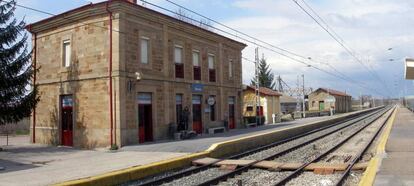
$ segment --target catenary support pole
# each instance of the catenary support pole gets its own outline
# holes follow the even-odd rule
[[[305,114],[306,111],[305,100],[305,83],[304,74],[302,74],[302,82],[303,80],[302,87],[303,99],[302,104],[303,118],[307,117],[306,116],[306,112]]]

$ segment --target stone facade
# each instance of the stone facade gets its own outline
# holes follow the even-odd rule
[[[265,118],[265,124],[269,124],[273,123],[273,119],[272,114],[275,114],[275,116],[281,114],[280,98],[280,94],[279,93],[275,91],[271,95],[264,93],[266,92],[261,91],[260,94],[260,106],[263,107],[263,115]],[[243,116],[256,116],[256,110],[255,106],[256,98],[255,91],[254,89],[250,87],[246,87],[243,91]],[[250,107],[249,109],[247,108]]]
[[[180,93],[183,97],[182,104],[190,109],[190,118],[192,118],[192,95],[201,95],[203,100],[202,105],[202,126],[204,131],[211,127],[223,125],[223,121],[228,119],[228,100],[235,97],[235,113],[236,127],[239,127],[242,119],[241,112],[242,93],[241,52],[245,45],[211,32],[137,5],[122,1],[112,1],[89,5],[67,12],[64,17],[58,16],[31,25],[27,28],[33,33],[36,54],[35,58],[39,71],[37,72],[36,83],[39,87],[41,99],[36,109],[35,134],[36,143],[62,144],[60,95],[73,95],[73,146],[90,148],[110,146],[109,74],[110,43],[109,16],[106,7],[112,14],[112,37],[113,131],[114,143],[121,146],[138,143],[138,110],[137,97],[139,93],[151,93],[152,112],[153,140],[168,139],[170,124],[176,121],[175,96]],[[175,78],[174,48],[177,44],[183,47],[184,78]],[[193,81],[192,50],[200,51],[201,81]],[[62,43],[65,39],[71,41],[71,67],[62,67]],[[147,64],[140,63],[140,37],[149,40],[149,55]],[[215,55],[216,82],[209,82],[207,54]],[[211,122],[207,110],[206,98],[215,95],[216,105],[216,120]],[[204,86],[200,92],[194,92],[191,87],[195,84]],[[229,60],[233,65],[229,69]]]
[[[309,95],[308,101],[309,107],[309,111],[330,111],[331,106],[337,113],[343,113],[352,111],[352,96],[348,95],[345,93],[333,90],[326,91],[326,89],[321,89],[321,88],[316,90]],[[336,101],[332,102],[327,102],[327,97],[334,97]]]

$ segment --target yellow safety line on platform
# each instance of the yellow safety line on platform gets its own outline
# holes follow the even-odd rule
[[[385,147],[392,129],[397,111],[398,111],[398,107],[397,107],[392,114],[391,118],[387,121],[386,127],[384,131],[381,135],[377,147],[375,156],[370,160],[366,169],[359,183],[359,186],[372,186],[374,183],[377,171],[381,163],[382,157],[384,156],[385,152]]]
[[[170,168],[176,168],[181,167],[186,165],[188,161],[190,161],[208,156],[209,153],[204,151],[205,152],[194,153],[178,157],[160,161],[144,165],[140,165],[124,169],[102,174],[97,176],[93,176],[64,182],[53,185],[58,186],[67,186],[69,185],[74,186],[74,185],[78,186],[111,185],[115,185],[129,181],[139,179],[148,176],[156,174],[163,171],[167,171]]]
[[[144,165],[140,165],[94,176],[72,180],[54,184],[56,186],[93,186],[98,185],[102,186],[109,185],[115,185],[126,182],[143,178],[148,176],[153,175],[166,171],[181,167],[186,166],[190,164],[192,160],[209,156],[214,152],[221,146],[228,144],[234,144],[233,149],[241,148],[235,144],[242,140],[255,138],[269,134],[291,129],[301,126],[291,126],[293,127],[289,127],[280,129],[258,134],[252,135],[217,143],[211,145],[207,150],[178,157],[160,161]],[[324,120],[307,123],[302,126],[314,124],[320,122],[325,122],[329,120],[332,120],[346,117],[350,115],[356,114],[361,111],[338,115]]]

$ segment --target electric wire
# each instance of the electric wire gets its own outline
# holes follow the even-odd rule
[[[211,28],[229,35],[247,42],[255,45],[262,48],[280,55],[309,67],[311,67],[315,69],[330,75],[337,78],[341,79],[345,81],[351,81],[346,78],[337,75],[331,72],[316,66],[310,64],[302,60],[298,59],[295,58],[284,53],[257,43],[257,42],[244,38],[232,33],[228,32],[224,30],[207,24],[199,21],[187,16],[183,16],[190,20]],[[16,6],[22,8],[30,10],[49,15],[54,16],[56,16],[56,14],[51,13],[41,10],[23,5],[16,3]],[[140,0],[140,1],[165,11],[169,12],[173,14],[177,14],[178,13],[168,9],[152,3],[145,0]],[[360,84],[356,84],[362,88],[375,92],[378,94],[383,94],[381,93],[376,90],[369,87],[364,86]],[[110,29],[108,28],[96,25],[93,25],[85,24],[83,25],[99,27],[105,29]],[[296,55],[294,56],[300,57],[306,59],[304,56]],[[290,52],[284,49],[282,51],[289,53]],[[62,17],[66,19],[73,21],[73,20],[68,18]],[[117,30],[112,30],[118,32],[120,32]],[[246,60],[249,61],[253,61],[251,60]],[[260,41],[258,40],[256,39],[256,41]],[[245,60],[248,58],[244,58]],[[295,54],[290,54],[293,55]]]
[[[382,85],[381,83],[384,82],[383,84],[385,84],[385,89],[390,93],[391,93],[387,85],[377,74],[377,73],[364,64],[355,54],[355,53],[344,44],[344,42],[342,42],[330,32],[327,28],[323,26],[321,22],[319,21],[304,8],[301,4],[296,1],[298,0],[292,0],[294,3],[312,19],[326,32],[343,48],[344,48],[346,52],[350,54],[355,60],[356,61],[360,64],[375,78],[376,78],[379,84]],[[319,20],[323,20],[320,16],[316,14],[316,11],[315,14],[321,19]],[[326,25],[326,23],[324,20],[323,23],[324,21]],[[305,2],[303,0],[301,1]]]
[[[190,12],[207,20],[217,24],[224,27],[237,33],[245,36],[249,38],[267,45],[283,52],[299,57],[303,59],[322,64],[326,64],[321,62],[315,61],[309,58],[299,54],[293,52],[283,48],[279,47],[268,42],[262,40],[240,31],[233,28],[220,22],[208,17],[201,14],[195,11],[181,5],[170,0],[164,0],[178,7]],[[334,67],[330,65],[327,65],[342,76],[346,78],[355,83],[360,83],[348,77],[344,74],[340,72]]]
[[[255,40],[253,41],[248,40],[239,36],[228,32],[213,26],[209,25],[190,17],[184,15],[180,15],[190,20],[209,27],[222,32],[243,40],[250,43],[278,54],[288,58],[292,60],[303,64],[309,67],[312,67],[316,69],[337,77],[346,81],[350,81],[354,83],[358,83],[356,81],[347,79],[347,78],[342,77],[320,68],[309,64],[301,60],[294,58],[283,53],[279,51],[274,50],[259,44],[255,41],[259,41],[265,44],[288,53],[292,55],[300,57],[304,59],[309,59],[305,57],[273,45],[251,36],[244,33],[236,30],[230,27],[212,19],[198,13],[183,6],[176,3],[169,1],[171,0],[165,0],[177,6],[206,19],[220,25],[232,30],[249,38]],[[139,0],[141,1],[155,7],[174,14],[179,15],[178,13],[163,7],[156,5],[145,0]],[[364,85],[357,84],[361,87],[375,92],[378,94],[383,94],[376,90],[369,88]],[[338,70],[334,70],[337,71],[338,73]],[[339,73],[342,74],[344,73]]]

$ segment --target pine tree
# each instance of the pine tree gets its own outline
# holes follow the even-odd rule
[[[259,65],[259,71],[258,75],[259,79],[259,86],[262,87],[266,87],[270,89],[274,90],[275,86],[274,78],[274,74],[271,72],[271,68],[270,67],[267,63],[265,58],[263,56],[260,60]],[[256,81],[256,80],[255,76],[251,81],[251,85],[254,86]]]
[[[27,46],[26,42],[28,37],[24,30],[25,25],[24,21],[18,22],[14,17],[14,11],[16,4],[14,0],[5,2],[5,1],[0,2],[0,125],[7,123],[17,122],[26,117],[30,116],[33,109],[36,105],[39,99],[37,95],[37,87],[31,84],[31,79],[34,72],[31,63],[31,52],[27,52]]]

